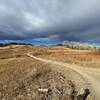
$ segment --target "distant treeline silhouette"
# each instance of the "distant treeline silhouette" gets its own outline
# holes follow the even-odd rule
[[[13,42],[9,43],[0,43],[0,47],[3,47],[13,45],[33,45],[30,43],[20,43]]]

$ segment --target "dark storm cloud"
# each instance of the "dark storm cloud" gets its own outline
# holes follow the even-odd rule
[[[100,0],[0,0],[0,39],[4,40],[2,39],[8,40],[6,39],[13,40],[22,39],[49,40],[54,40],[61,41],[66,40],[77,41],[81,41],[96,40],[100,41]]]

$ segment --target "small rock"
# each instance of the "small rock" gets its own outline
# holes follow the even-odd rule
[[[81,88],[77,95],[77,100],[86,100],[87,97],[90,93],[89,89],[87,89]]]

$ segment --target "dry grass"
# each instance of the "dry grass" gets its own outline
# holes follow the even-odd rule
[[[37,55],[38,51],[41,54],[45,53],[46,48],[45,47],[41,48],[42,47],[23,46],[18,46],[20,47],[8,48],[0,50],[0,100],[74,100],[74,98],[73,93],[75,89],[73,83],[69,80],[63,74],[53,70],[51,66],[45,63],[40,62],[34,59],[27,57],[26,53],[28,52],[32,52]],[[38,90],[40,88],[47,88],[51,91],[48,93],[39,93]]]
[[[76,50],[70,49],[63,47],[58,47],[60,46],[56,47],[52,47],[50,49],[50,47],[45,49],[45,53],[43,52],[39,55],[36,56],[41,56],[41,57],[53,60],[63,61],[69,63],[73,63],[78,64],[82,66],[89,67],[100,67],[100,52],[96,51],[84,50]]]

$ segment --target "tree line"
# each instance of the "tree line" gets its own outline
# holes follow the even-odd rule
[[[85,43],[75,42],[64,41],[63,43],[63,47],[64,46],[68,48],[82,50],[99,50],[100,52],[100,46],[97,46],[94,44]]]

